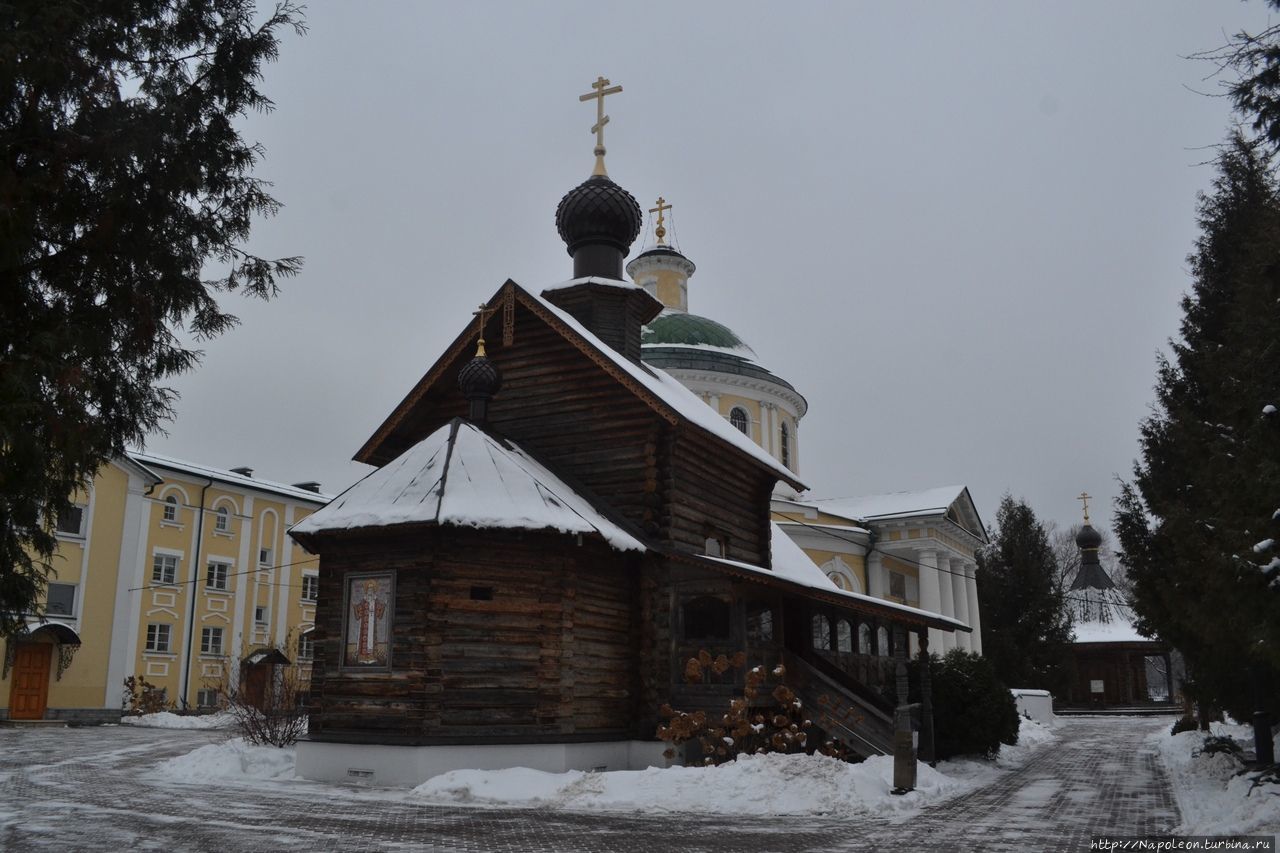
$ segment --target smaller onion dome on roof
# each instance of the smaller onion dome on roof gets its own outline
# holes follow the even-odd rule
[[[1082,550],[1098,549],[1101,545],[1103,540],[1102,535],[1094,528],[1090,524],[1086,523],[1080,529],[1075,539],[1077,546]]]

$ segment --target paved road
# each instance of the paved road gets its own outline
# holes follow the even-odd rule
[[[1160,832],[1177,823],[1177,809],[1160,762],[1142,741],[1155,725],[1150,719],[1074,719],[1064,723],[1060,741],[1040,749],[1027,764],[981,790],[934,807],[912,818],[806,819],[675,818],[450,807],[429,807],[381,799],[371,790],[301,782],[258,784],[181,784],[148,778],[148,768],[158,760],[226,737],[227,733],[181,732],[124,727],[0,730],[0,849],[219,851],[319,850],[558,851],[709,851],[956,850],[1087,850],[1091,833],[1142,834]]]

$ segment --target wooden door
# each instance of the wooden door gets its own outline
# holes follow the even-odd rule
[[[245,703],[261,710],[264,706],[264,702],[266,698],[266,688],[268,667],[260,664],[245,666],[243,678],[243,695]]]
[[[22,643],[16,647],[11,686],[9,713],[11,719],[40,720],[46,712],[52,645],[43,643]]]

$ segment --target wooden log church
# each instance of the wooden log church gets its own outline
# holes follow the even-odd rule
[[[602,98],[619,89],[600,79],[589,96],[598,103],[594,174],[563,197],[556,212],[557,228],[573,261],[573,279],[535,293],[509,280],[500,286],[354,457],[378,469],[290,531],[295,540],[320,557],[309,734],[298,750],[298,774],[307,778],[411,785],[450,769],[525,766],[547,770],[640,768],[665,762],[655,733],[662,704],[723,714],[743,675],[691,685],[683,676],[690,656],[746,653],[749,665],[785,663],[789,682],[808,706],[829,708],[824,732],[862,755],[891,752],[895,696],[881,668],[863,679],[830,661],[831,642],[813,627],[844,621],[884,658],[904,659],[910,632],[927,648],[928,630],[970,630],[955,619],[837,588],[770,520],[770,498],[779,481],[798,491],[805,487],[791,472],[668,374],[641,362],[641,330],[663,307],[644,289],[623,279],[623,260],[642,227],[640,206],[604,170]]]

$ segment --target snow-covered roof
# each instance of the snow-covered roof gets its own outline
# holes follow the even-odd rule
[[[608,359],[681,416],[698,427],[745,452],[774,471],[778,476],[800,488],[804,488],[794,473],[733,426],[677,380],[661,369],[636,364],[603,342],[574,318],[541,296],[530,294],[546,310],[579,335]]]
[[[900,517],[943,514],[965,491],[964,485],[951,485],[916,491],[909,491],[849,498],[818,499],[809,502],[823,510],[832,514],[855,519],[878,520]]]
[[[587,276],[573,279],[548,286],[543,288],[543,292],[562,290],[585,284],[589,284],[613,287],[626,290],[642,290],[641,286],[626,281],[595,276]]]
[[[414,523],[429,523],[465,527],[539,530],[548,529],[570,534],[599,534],[616,550],[645,550],[641,543],[604,516],[554,474],[514,444],[494,438],[471,423],[457,417],[384,466],[370,473],[326,506],[290,528],[292,533],[303,534]]]
[[[801,548],[782,529],[776,522],[771,522],[771,560],[772,570],[745,562],[716,557],[705,557],[710,560],[762,575],[781,579],[801,587],[841,597],[856,602],[895,611],[928,621],[937,626],[945,625],[958,630],[971,630],[967,624],[943,615],[868,595],[845,590],[835,585]]]
[[[310,503],[321,504],[330,500],[332,496],[285,484],[243,475],[227,469],[220,469],[163,455],[130,450],[127,455],[135,462],[147,468],[159,467],[246,488],[283,495]]]
[[[1157,642],[1151,638],[1141,635],[1128,620],[1114,620],[1109,622],[1099,622],[1095,621],[1078,623],[1072,626],[1074,643]]]

